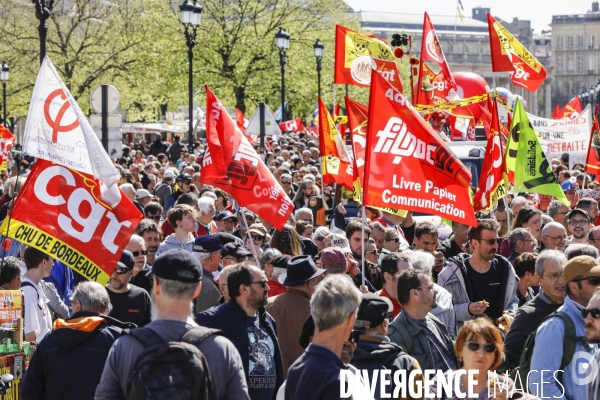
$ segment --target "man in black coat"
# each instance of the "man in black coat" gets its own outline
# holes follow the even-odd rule
[[[162,140],[162,136],[159,132],[155,134],[155,139],[150,146],[150,154],[154,156],[157,156],[162,153],[166,155],[167,149],[168,149],[168,145],[164,142]]]
[[[55,321],[54,330],[43,339],[34,353],[21,385],[21,400],[46,399],[76,400],[93,399],[95,390],[99,383],[107,356],[112,345],[122,335],[122,328],[136,328],[134,324],[124,323],[108,316],[111,306],[107,290],[101,285],[94,282],[81,282],[73,294],[73,316],[66,320],[59,319]]]

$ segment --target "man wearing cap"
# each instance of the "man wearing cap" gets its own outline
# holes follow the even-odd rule
[[[190,305],[193,298],[199,294],[202,284],[202,271],[198,260],[190,253],[177,250],[170,250],[157,257],[152,269],[153,289],[153,296],[156,306],[157,314],[154,320],[144,328],[152,331],[165,341],[179,341],[188,330],[197,325],[190,316]],[[247,386],[239,353],[228,339],[220,335],[212,335],[208,336],[197,345],[208,361],[208,366],[217,400],[248,400]],[[125,399],[128,380],[139,356],[144,350],[142,345],[131,335],[125,335],[115,342],[106,362],[100,383],[96,391],[95,399],[102,400]]]
[[[264,308],[267,303],[268,281],[263,271],[247,262],[235,266],[229,275],[227,281],[230,296],[230,300],[226,303],[200,313],[196,316],[195,321],[202,326],[219,329],[230,339],[241,355],[248,386],[248,392],[252,400],[274,400],[278,389],[284,380],[281,354],[273,318]]]
[[[436,112],[431,115],[429,122],[434,131],[446,142],[450,141],[445,132],[442,130],[443,126],[446,122],[446,115],[442,112]]]
[[[591,221],[589,215],[586,211],[578,209],[572,209],[566,216],[566,220],[568,224],[569,232],[573,235],[569,237],[570,243],[588,244],[588,233],[591,227]]]
[[[132,275],[132,271],[135,265],[135,259],[132,253],[128,250],[124,250],[119,261],[112,274],[109,282],[106,286],[110,301],[113,307],[109,315],[123,322],[130,322],[139,327],[146,325],[151,321],[151,299],[147,291],[130,283]]]
[[[288,375],[287,371],[296,359],[302,355],[303,351],[297,340],[302,330],[302,325],[310,313],[310,299],[323,275],[327,271],[323,269],[318,269],[310,256],[303,255],[291,258],[287,264],[287,270],[279,276],[279,282],[287,287],[287,291],[280,295],[268,299],[266,310],[274,317],[278,330],[277,334],[280,344],[283,361],[284,376]]]
[[[383,288],[375,294],[387,298],[392,304],[393,308],[391,312],[393,318],[396,318],[400,314],[402,307],[398,299],[397,284],[399,275],[405,270],[413,269],[410,258],[399,253],[390,253],[385,256],[381,262],[381,269],[383,280]]]
[[[561,368],[561,362],[563,354],[563,346],[559,345],[565,341],[565,324],[561,318],[553,316],[545,320],[537,330],[531,363],[528,385],[532,393],[544,393],[545,398],[585,399],[586,393],[586,385],[582,380],[584,372],[587,368],[589,361],[597,351],[598,345],[579,340],[575,346],[575,355],[569,364]],[[575,327],[577,337],[585,337],[585,322],[581,310],[587,306],[595,291],[600,284],[600,265],[597,260],[589,256],[577,256],[567,262],[563,272],[563,279],[566,285],[566,296],[563,305],[556,311],[565,313],[571,320]],[[552,376],[556,370],[563,370],[562,377],[559,382]]]
[[[215,219],[217,226],[217,232],[222,232],[226,233],[233,234],[235,227],[238,222],[237,217],[228,210],[224,210],[217,215]]]
[[[567,199],[570,203],[571,208],[575,208],[577,203],[579,199],[577,194],[576,191],[577,188],[574,183],[570,180],[565,180],[561,185],[561,187]]]
[[[165,208],[167,211],[174,206],[181,195],[185,193],[189,193],[190,191],[192,179],[190,175],[186,173],[179,174],[176,179],[177,190],[172,193],[167,200]]]
[[[144,189],[138,189],[136,193],[136,199],[141,206],[144,207],[152,200],[152,196],[148,190]]]
[[[193,254],[201,263],[204,282],[200,293],[194,301],[195,309],[197,313],[208,309],[217,305],[221,296],[218,285],[214,280],[213,273],[217,271],[222,260],[223,255],[227,252],[226,248],[222,246],[220,241],[215,235],[205,235],[196,237],[193,248]]]
[[[327,275],[332,274],[345,274],[348,270],[348,260],[346,256],[346,253],[343,248],[336,246],[332,246],[324,249],[321,253],[321,265],[325,270]]]
[[[165,208],[168,200],[172,193],[172,188],[173,182],[175,175],[173,171],[168,168],[164,173],[162,182],[156,187],[155,191],[155,195],[158,199],[159,202],[163,208]]]
[[[243,247],[243,246],[236,242],[231,242],[223,246],[225,250],[223,257],[221,262],[223,266],[227,266],[246,261],[247,258],[253,254]]]
[[[362,371],[368,371],[368,381],[372,383],[375,371],[384,375],[375,380],[376,384],[374,392],[375,399],[385,398],[382,394],[392,394],[394,390],[393,376],[396,371],[405,370],[408,376],[413,370],[421,370],[416,359],[410,356],[397,344],[390,342],[388,336],[389,318],[393,307],[391,302],[386,298],[369,293],[362,295],[362,300],[358,310],[357,319],[353,328],[361,334],[356,342],[356,347],[350,364]],[[382,387],[385,375],[387,375],[388,384]]]
[[[268,233],[266,227],[261,223],[254,223],[249,226],[249,232],[251,240],[252,245],[253,245],[258,249],[264,250],[264,248],[267,243],[267,237]]]

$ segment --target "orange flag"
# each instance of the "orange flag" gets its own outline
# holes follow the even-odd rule
[[[598,111],[599,106],[596,104],[594,113],[593,118],[592,129],[588,148],[588,152],[586,160],[585,171],[592,174],[599,175],[600,173],[600,131],[597,117]]]
[[[556,104],[554,110],[552,114],[552,119],[559,119],[560,111],[558,105],[559,104]]]
[[[531,53],[505,28],[488,13],[488,28],[489,32],[492,64],[492,70],[495,72],[510,72],[512,83],[534,93],[544,81],[548,72]]]
[[[322,179],[323,183],[335,183],[344,186],[350,190],[353,190],[353,183],[355,179],[355,173],[353,167],[353,162],[345,147],[344,141],[336,128],[329,112],[319,96],[318,102],[319,106],[319,131],[320,151],[322,167]]]

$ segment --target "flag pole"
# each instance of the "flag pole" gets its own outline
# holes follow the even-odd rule
[[[246,240],[247,240],[250,234],[245,214],[245,206],[241,208],[242,213],[242,217],[246,230],[246,236],[247,234]],[[254,245],[250,246],[256,262],[258,264],[255,266],[260,267],[260,263]]]
[[[365,236],[365,222],[366,224],[365,207],[363,203],[362,205],[362,225],[361,223],[362,229],[362,235],[361,240],[362,244],[361,249],[362,249],[361,253],[361,261],[362,267],[361,265],[362,275],[362,286],[364,286],[366,277],[365,272],[365,247],[366,247],[364,242]]]

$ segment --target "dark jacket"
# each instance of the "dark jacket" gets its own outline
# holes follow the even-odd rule
[[[226,303],[199,313],[195,318],[195,322],[199,325],[207,327],[221,330],[224,336],[228,338],[239,351],[244,367],[246,377],[248,377],[249,371],[249,342],[247,330],[247,314],[238,304],[233,298]],[[271,315],[267,313],[264,307],[260,307],[258,311],[261,326],[266,327],[266,332],[270,337],[274,344],[275,350],[275,359],[277,378],[275,391],[272,399],[275,400],[277,392],[284,381],[283,363],[276,332],[275,322]]]
[[[420,370],[420,366],[416,359],[410,356],[398,345],[389,341],[385,341],[375,336],[367,335],[361,335],[356,343],[356,348],[350,363],[359,370],[368,370],[369,374],[369,382],[372,382],[374,371],[382,372],[383,368],[391,370],[390,376],[392,376],[392,387],[386,387],[384,393],[393,393],[394,389],[393,380],[394,373],[399,370],[405,370],[408,376],[412,370]],[[381,379],[377,379],[376,388],[374,392],[374,396],[376,400],[380,400],[380,385]]]
[[[179,159],[180,155],[180,152],[183,148],[185,151],[185,146],[179,141],[174,141],[171,145],[168,150],[168,154],[167,155],[170,161],[175,161]]]
[[[454,237],[450,238],[452,239],[448,239],[441,243],[441,245],[437,247],[436,251],[441,252],[446,260],[456,256],[459,254],[464,252],[460,247],[455,241]]]
[[[150,146],[150,154],[154,156],[158,156],[158,154],[162,153],[166,155],[167,149],[168,147],[166,143],[161,141],[162,140],[155,140]]]
[[[55,329],[42,340],[34,353],[21,385],[21,400],[28,400],[37,399],[78,400],[93,399],[96,387],[98,386],[109,351],[114,342],[122,335],[122,329],[135,327],[135,325],[121,322],[111,317],[94,312],[82,311],[75,313],[69,320],[56,320]],[[62,325],[57,325],[61,321]]]

